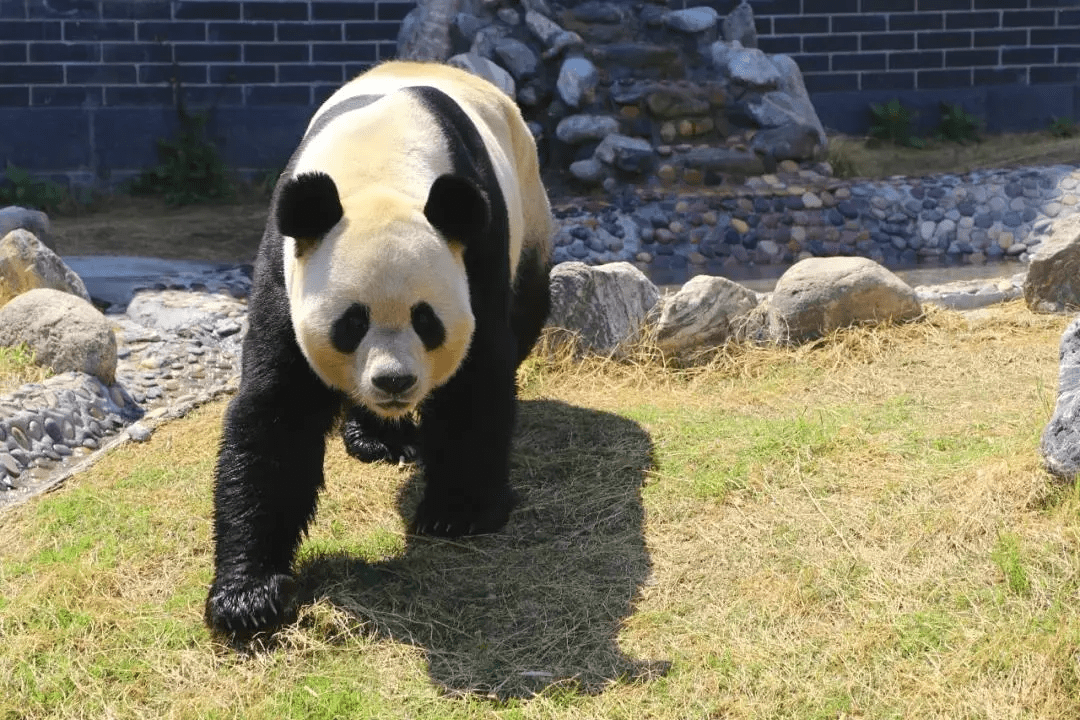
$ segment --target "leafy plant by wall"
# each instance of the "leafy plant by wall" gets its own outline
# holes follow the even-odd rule
[[[872,138],[890,142],[899,146],[919,148],[924,147],[924,141],[913,134],[914,122],[918,116],[918,112],[905,107],[895,98],[885,104],[870,104],[871,120],[869,133]]]
[[[216,145],[207,137],[208,113],[192,113],[188,111],[178,91],[177,112],[179,127],[177,136],[173,139],[158,139],[157,144],[158,165],[143,171],[129,186],[134,194],[160,195],[171,205],[185,205],[204,201],[230,198],[234,192],[225,166]]]
[[[964,144],[981,142],[979,134],[982,124],[981,120],[975,116],[965,111],[961,105],[942,102],[940,105],[941,119],[934,131],[936,139]]]
[[[57,211],[73,202],[70,192],[58,183],[33,177],[29,171],[8,163],[3,179],[0,183],[0,206],[15,205],[50,212]]]
[[[1068,138],[1080,136],[1080,125],[1074,119],[1067,117],[1054,117],[1049,126],[1048,130],[1053,137],[1064,138]]]

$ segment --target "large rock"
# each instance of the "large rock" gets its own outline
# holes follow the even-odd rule
[[[792,266],[779,280],[769,301],[768,310],[768,338],[775,342],[810,340],[839,328],[857,324],[907,321],[921,315],[921,307],[913,289],[884,267],[866,258],[858,257],[807,258]]]
[[[758,48],[756,28],[752,9],[748,1],[744,0],[726,16],[723,22],[723,37],[728,43],[739,42],[743,48]]]
[[[396,48],[396,58],[404,60],[433,61],[445,61],[450,55],[452,46],[450,31],[451,21],[461,8],[462,0],[422,0],[417,7],[409,12],[402,22],[399,31]]]
[[[657,303],[659,296],[656,286],[639,270],[629,263],[621,262],[592,267],[580,262],[566,262],[555,266],[550,275],[551,309],[548,325],[565,331],[556,334],[556,342],[577,341],[579,350],[605,355],[617,353],[623,347],[639,338],[647,315]]]
[[[501,63],[510,73],[518,83],[526,82],[537,74],[540,63],[540,58],[529,46],[522,42],[513,38],[504,38],[496,42],[494,51]]]
[[[559,140],[568,144],[578,144],[601,139],[619,130],[619,123],[614,117],[599,115],[571,115],[561,119],[556,128],[556,136]]]
[[[780,74],[775,66],[761,50],[754,48],[743,48],[736,43],[727,43],[723,41],[717,41],[710,46],[710,52],[714,67],[733,82],[746,88],[761,91],[773,90],[780,85]]]
[[[32,349],[39,364],[50,367],[56,372],[76,371],[93,375],[108,385],[114,382],[117,363],[117,343],[112,329],[105,316],[87,301],[69,293],[45,288],[40,288],[23,293],[0,308],[0,346],[10,346],[25,343]]]
[[[737,326],[741,318],[745,318],[758,304],[757,295],[751,290],[726,278],[702,275],[692,278],[675,293],[664,298],[660,305],[659,318],[655,326],[657,346],[666,353],[677,355],[718,346],[736,334]]]
[[[627,172],[636,173],[646,172],[652,167],[655,157],[651,143],[644,139],[631,137],[612,132],[601,141],[594,152],[594,158],[606,164],[611,165]]]
[[[90,298],[83,282],[56,254],[42,243],[34,234],[22,229],[17,229],[6,234],[0,241],[0,305],[23,293],[36,288],[48,288],[73,294],[88,302]]]
[[[717,11],[713,8],[706,6],[702,6],[672,11],[665,16],[665,24],[672,29],[687,33],[697,33],[706,32],[716,27],[719,17]]]
[[[599,81],[599,71],[593,63],[584,57],[575,56],[567,58],[562,64],[556,83],[556,88],[560,97],[567,106],[576,109],[582,105],[591,102]]]
[[[42,211],[15,206],[9,206],[0,209],[0,239],[15,229],[22,229],[30,232],[43,244],[55,253],[57,249],[51,237],[51,226],[47,214]]]
[[[516,91],[516,85],[514,79],[509,73],[494,62],[480,55],[471,52],[453,56],[446,61],[448,65],[460,68],[489,81],[498,87],[511,98],[515,97]]]
[[[1061,339],[1058,395],[1053,415],[1043,432],[1041,440],[1041,452],[1047,469],[1054,474],[1070,480],[1080,474],[1080,316],[1068,326]]]
[[[1024,290],[1025,301],[1029,309],[1038,312],[1060,312],[1080,308],[1080,214],[1054,222],[1050,237],[1044,239],[1031,255]]]
[[[796,62],[788,55],[774,55],[770,59],[779,76],[778,92],[785,96],[787,103],[777,103],[778,109],[789,114],[791,123],[801,126],[812,128],[817,135],[819,148],[815,156],[823,157],[827,150],[828,144],[827,135],[806,89],[801,72]],[[771,96],[766,95],[766,100]]]

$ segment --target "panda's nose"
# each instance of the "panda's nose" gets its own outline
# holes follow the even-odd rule
[[[409,374],[384,374],[373,377],[371,381],[377,388],[391,395],[398,395],[407,391],[416,383],[417,379],[415,375]]]

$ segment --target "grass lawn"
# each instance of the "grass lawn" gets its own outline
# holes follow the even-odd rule
[[[1080,137],[1058,138],[1045,132],[1038,132],[984,135],[981,142],[965,144],[932,139],[925,140],[926,146],[918,149],[862,138],[839,136],[830,137],[829,158],[838,177],[880,179],[898,175],[917,177],[939,173],[965,173],[978,169],[1065,164],[1074,165],[1080,164]]]
[[[626,363],[529,360],[521,371],[522,400],[512,480],[524,497],[502,534],[453,542],[406,536],[402,519],[417,501],[418,482],[410,468],[359,465],[332,442],[320,512],[297,562],[305,600],[299,622],[263,646],[240,653],[210,638],[201,621],[202,604],[211,575],[210,487],[222,402],[160,428],[149,442],[116,450],[62,488],[0,515],[0,718],[739,718],[1077,718],[1080,714],[1080,498],[1074,485],[1055,481],[1041,469],[1037,443],[1056,396],[1058,342],[1069,318],[1033,315],[1014,303],[965,316],[936,309],[912,325],[841,331],[813,345],[791,349],[729,346],[706,367],[678,370],[647,360]]]

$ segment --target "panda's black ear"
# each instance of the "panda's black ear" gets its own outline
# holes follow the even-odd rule
[[[344,215],[336,186],[328,174],[317,172],[301,174],[287,181],[280,191],[276,209],[276,220],[279,232],[296,240],[297,256],[315,245]]]
[[[461,176],[449,175],[442,175],[434,181],[424,208],[424,214],[433,227],[449,239],[467,244],[470,240],[480,237],[486,233],[491,220],[490,204],[486,195],[475,183]]]

